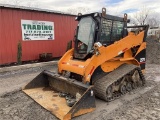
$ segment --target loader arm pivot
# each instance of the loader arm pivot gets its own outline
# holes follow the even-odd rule
[[[107,61],[112,60],[110,59],[114,58],[119,55],[126,52],[128,50],[129,50],[134,47],[142,44],[144,35],[144,31],[143,31],[137,35],[131,33],[126,37],[120,40],[109,46],[105,47],[103,46],[98,49],[100,54],[97,56],[98,55],[94,55],[91,59],[90,63],[88,65],[85,69],[85,79],[86,81],[90,81],[90,77],[96,68],[101,65]],[[133,58],[135,61],[137,60]],[[137,61],[137,65],[139,64]],[[92,70],[92,71],[90,74],[91,69]],[[93,68],[94,68],[93,71],[92,68]]]

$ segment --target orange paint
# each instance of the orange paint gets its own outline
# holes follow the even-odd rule
[[[133,63],[137,65],[137,61],[132,56],[131,51],[130,49],[136,46],[141,45],[142,45],[142,49],[145,45],[145,43],[143,43],[144,34],[144,30],[137,35],[134,34],[130,34],[126,37],[106,47],[102,46],[98,48],[97,48],[100,53],[97,57],[97,55],[93,55],[90,59],[88,59],[85,61],[73,60],[73,53],[74,49],[72,49],[65,53],[65,54],[60,60],[58,64],[59,72],[60,74],[64,70],[76,73],[83,76],[84,78],[83,77],[84,82],[90,82],[90,78],[92,77],[88,77],[89,74],[92,75],[95,69],[99,66],[100,66],[106,62],[110,61],[112,58],[113,62],[115,60],[113,58],[117,57],[118,53],[118,52],[123,50],[125,52],[124,54],[124,58],[121,58],[121,63],[118,62],[116,65],[109,65],[109,67],[107,67],[111,70],[106,70],[104,71],[109,71],[113,70],[123,63]],[[85,67],[77,67],[77,65],[81,65]],[[67,64],[62,64],[62,62],[67,62]],[[133,62],[128,62],[131,61]],[[94,65],[94,70],[93,68]]]

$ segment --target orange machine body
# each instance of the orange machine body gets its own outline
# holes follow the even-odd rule
[[[113,44],[106,47],[102,46],[98,48],[99,55],[94,54],[91,58],[86,60],[87,61],[82,61],[74,59],[73,60],[73,55],[74,49],[72,49],[65,53],[58,63],[58,72],[61,73],[64,71],[67,71],[79,74],[79,75],[83,76],[83,81],[84,83],[89,82],[94,71],[98,66],[102,66],[101,67],[104,72],[110,72],[112,71],[121,65],[125,63],[130,64],[134,64],[138,66],[141,64],[135,59],[136,58],[132,55],[131,48],[138,46],[140,46],[136,54],[137,54],[141,51],[146,48],[146,44],[147,43],[143,42],[144,34],[144,30],[137,35],[131,32],[128,35],[128,36],[118,41],[117,41]],[[118,56],[122,54],[124,55],[121,57]]]

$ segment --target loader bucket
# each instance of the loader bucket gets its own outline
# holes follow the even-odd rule
[[[60,119],[64,120],[68,120],[76,116],[78,116],[92,111],[95,110],[95,95],[94,95],[92,90],[92,86],[86,85],[82,83],[72,79],[68,79],[57,74],[48,71],[44,71],[41,73],[24,87],[23,90],[23,91],[38,103],[53,114]],[[59,92],[63,92],[68,93],[74,96],[76,96],[77,92],[80,96],[80,97],[75,103],[72,107],[70,107],[66,104],[66,100],[64,97],[60,97],[59,94]]]

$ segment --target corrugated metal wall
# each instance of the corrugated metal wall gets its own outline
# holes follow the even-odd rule
[[[76,18],[73,16],[56,14],[52,13],[33,11],[19,9],[1,8],[0,9],[0,64],[15,62],[17,61],[17,47],[18,41],[21,41],[22,41],[22,51],[22,61],[34,60],[39,58],[39,54],[44,52],[53,54],[53,57],[59,57],[61,56],[65,53],[66,47],[68,41],[73,39],[74,33],[74,31],[77,25],[77,23],[74,18]],[[22,40],[21,25],[21,19],[28,20],[49,21],[54,22],[54,27],[55,39],[53,40],[28,41],[23,41]]]

